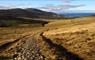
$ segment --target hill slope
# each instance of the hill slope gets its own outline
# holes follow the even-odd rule
[[[4,10],[0,10],[0,18],[11,18],[24,17],[37,18],[46,18],[44,19],[48,18],[46,19],[55,18],[62,18],[64,17],[55,13],[49,12],[47,12],[40,10],[32,8],[22,9],[18,8],[16,9],[10,9]]]
[[[0,59],[3,60],[13,59],[16,60],[95,60],[95,29],[95,17],[80,17],[82,18],[78,18],[71,20],[65,20],[55,21],[51,22],[43,27],[34,27],[34,28],[30,26],[25,28],[26,27],[10,28],[0,28],[0,34],[1,38],[0,43]]]
[[[47,41],[47,40],[52,42],[52,44],[56,44],[55,47],[60,46],[58,47],[62,47],[61,50],[56,51],[60,53],[59,54],[58,56],[62,55],[61,56],[59,59],[62,58],[60,59],[64,59],[64,56],[67,60],[69,56],[69,60],[77,60],[79,59],[84,60],[95,60],[95,49],[94,51],[95,47],[95,17],[85,17],[83,18],[78,18],[71,21],[72,20],[64,21],[54,22],[49,25],[48,24],[49,28],[48,30],[44,32],[42,36],[44,37],[43,40]],[[50,30],[50,25],[53,26],[52,30],[51,28]],[[63,51],[63,55],[62,53],[62,49],[66,51]],[[55,27],[54,29],[54,24],[55,25],[58,25],[56,26]],[[76,59],[73,58],[75,58],[78,57],[78,59]],[[57,50],[55,49],[54,49],[55,51]],[[81,59],[79,58],[81,58],[83,59]]]

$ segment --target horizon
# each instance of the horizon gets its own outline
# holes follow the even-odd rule
[[[94,9],[95,3],[94,5],[95,1],[95,0],[83,0],[85,1],[81,0],[36,0],[38,1],[32,0],[26,0],[28,1],[24,0],[1,0],[0,3],[0,9],[4,9],[17,8],[34,8],[46,11],[51,12],[62,13],[60,12],[70,13],[68,12],[78,13],[82,13],[80,12],[87,13],[95,13],[95,7]]]

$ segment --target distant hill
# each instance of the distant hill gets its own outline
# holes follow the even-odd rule
[[[48,19],[61,18],[65,18],[61,15],[59,15],[55,13],[43,11],[38,9],[30,8],[25,9],[15,8],[17,9],[12,9],[0,10],[0,18],[12,18],[23,17],[36,18],[41,18]]]

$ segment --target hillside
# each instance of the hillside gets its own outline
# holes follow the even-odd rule
[[[52,51],[55,53],[52,53],[51,54],[52,57],[52,54],[54,54],[56,60],[56,58],[57,56],[57,59],[68,60],[95,60],[95,50],[94,52],[95,46],[95,17],[82,17],[84,18],[79,18],[71,20],[64,21],[62,22],[63,21],[56,22],[58,21],[48,24],[50,25],[46,25],[48,26],[48,30],[42,33],[42,40],[44,40],[44,43],[48,43],[48,46],[52,47],[50,48],[51,50]],[[47,53],[44,52],[46,56]],[[52,58],[50,59],[54,59],[54,58]],[[58,26],[53,26],[56,25]],[[46,48],[48,49],[50,49],[48,48]],[[50,50],[47,50],[49,51],[50,51]],[[52,50],[53,49],[55,50]]]
[[[0,10],[0,27],[3,27],[16,26],[14,27],[19,26],[28,26],[26,25],[32,26],[30,25],[35,26],[43,26],[48,23],[48,19],[55,19],[62,18],[60,19],[65,18],[61,15],[59,15],[55,13],[43,11],[38,9],[30,8],[24,9],[17,8],[13,9],[6,9],[2,10],[4,9]]]
[[[32,27],[34,26],[20,27],[3,27],[5,28],[0,27],[0,55],[0,59],[7,60],[13,59],[14,60],[95,60],[95,29],[95,17],[93,16],[89,17],[83,17],[72,19],[58,20],[51,21],[43,27],[41,26],[36,27],[38,26]]]
[[[59,15],[55,13],[43,11],[38,9],[30,8],[25,9],[15,8],[16,9],[12,9],[0,10],[0,19],[3,18],[1,19],[6,18],[14,18],[23,17],[36,18],[40,18],[49,19],[54,18],[52,19],[59,18],[63,18],[63,16],[61,15]]]

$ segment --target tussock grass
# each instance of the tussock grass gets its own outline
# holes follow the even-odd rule
[[[43,35],[49,39],[54,43],[60,45],[64,47],[69,51],[75,54],[76,54],[81,57],[85,60],[95,60],[95,50],[94,52],[95,48],[95,17],[81,17],[83,18],[78,18],[71,20],[73,19],[69,20],[59,21],[57,23],[57,21],[50,23],[47,25],[49,29],[47,30],[49,31],[45,31]]]

